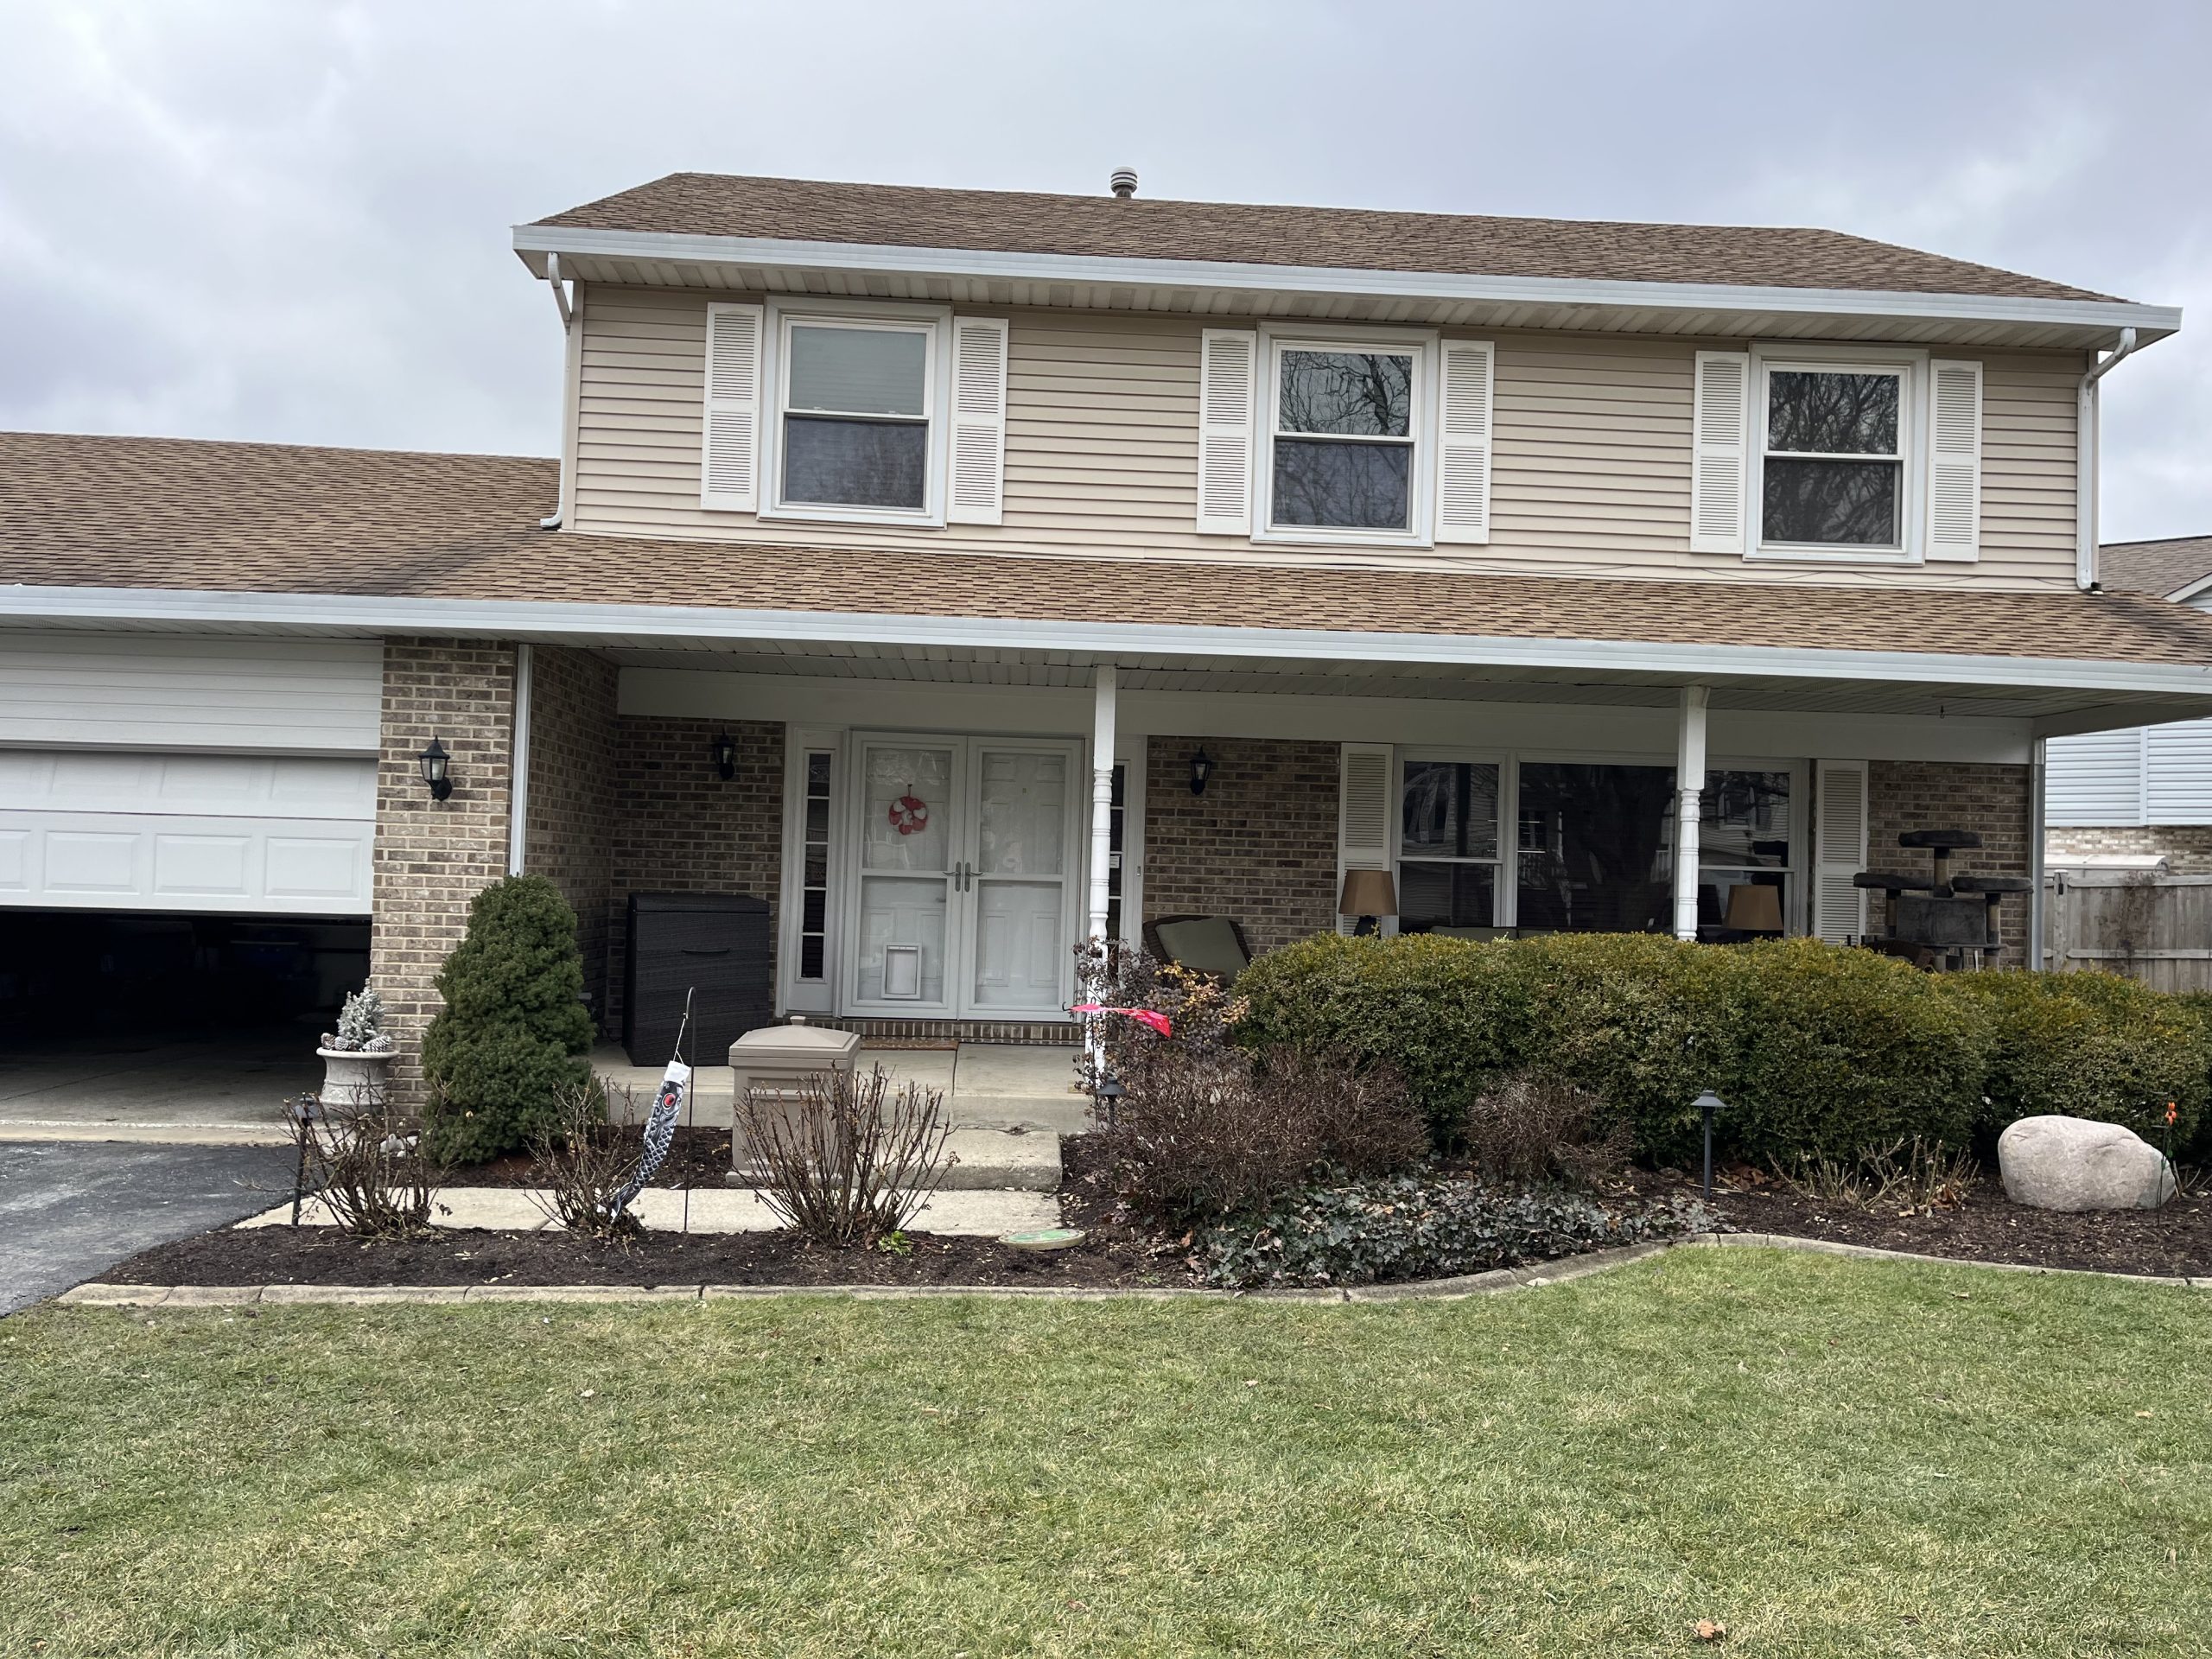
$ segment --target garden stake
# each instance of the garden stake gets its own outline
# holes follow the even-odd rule
[[[679,1028],[677,1050],[680,1057],[683,1052],[683,1041],[688,1031],[696,988],[687,988],[685,1012]],[[681,1233],[689,1235],[689,1201],[691,1184],[687,1162],[683,1189]],[[696,1126],[696,1091],[687,1091],[685,1125],[688,1137]],[[690,1063],[696,1065],[696,1039]],[[734,1108],[733,1104],[733,1134],[734,1137]],[[687,1154],[691,1145],[687,1137]]]
[[[2176,1189],[2173,1198],[2179,1196],[2179,1184],[2171,1157],[2171,1139],[2177,1114],[2176,1103],[2170,1099],[2166,1103],[2164,1116],[2164,1153],[2166,1161],[2166,1173],[2173,1178]],[[2166,1203],[2162,1201],[2161,1208],[2166,1207]]]
[[[303,1094],[286,1102],[288,1113],[295,1122],[297,1148],[295,1185],[289,1224],[296,1228],[300,1224],[307,1168],[308,1125],[312,1121],[315,1102],[313,1096]]]
[[[1725,1104],[1712,1090],[1708,1090],[1702,1092],[1693,1105],[1701,1112],[1703,1122],[1703,1171],[1702,1191],[1704,1200],[1710,1201],[1713,1190],[1713,1136],[1714,1115],[1726,1109]]]

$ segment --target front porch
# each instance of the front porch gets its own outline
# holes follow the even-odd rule
[[[946,645],[612,636],[557,643],[389,642],[379,814],[376,976],[404,1025],[429,1016],[430,976],[460,929],[466,897],[499,865],[551,877],[577,908],[590,998],[605,1042],[623,1030],[626,901],[633,893],[743,893],[767,906],[772,1012],[858,1027],[871,1040],[1071,1043],[1073,945],[1096,933],[1134,939],[1161,916],[1230,917],[1258,952],[1356,922],[1338,911],[1349,873],[1387,873],[1393,894],[1383,931],[1628,931],[1726,938],[1748,919],[1847,943],[1869,925],[1854,871],[1898,862],[1897,834],[1932,827],[1973,830],[1984,844],[1961,862],[1979,874],[2036,875],[2038,739],[2047,731],[2145,716],[2146,694],[2079,684],[2079,665],[1986,658],[1857,665],[1773,652],[1762,674],[1646,664],[1630,647],[1598,649],[1590,665],[1356,659],[1322,653],[1268,659]],[[411,763],[433,734],[453,751],[451,800],[424,800]],[[2033,961],[2031,896],[2003,901],[2003,963]]]

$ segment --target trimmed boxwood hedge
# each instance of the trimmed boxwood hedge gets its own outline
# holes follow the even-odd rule
[[[1518,941],[1319,937],[1261,957],[1236,982],[1248,1004],[1239,1039],[1261,1049],[1286,1044],[1387,1062],[1405,1075],[1441,1139],[1448,1141],[1471,1101],[1502,1072],[1527,1067],[1552,1071],[1596,1092],[1632,1127],[1641,1154],[1662,1160],[1688,1157],[1700,1134],[1692,1100],[1708,1087],[1729,1103],[1716,1135],[1732,1154],[1759,1160],[1815,1154],[1841,1157],[1913,1134],[1961,1146],[2023,1115],[2056,1110],[2126,1123],[2149,1136],[2170,1098],[2180,1112],[2175,1146],[2185,1146],[2203,1116],[2212,1067],[2212,1001],[2161,995],[2104,975],[1927,974],[1900,960],[1802,938],[1713,948],[1652,935],[1556,935]]]

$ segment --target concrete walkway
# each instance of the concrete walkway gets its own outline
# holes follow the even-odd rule
[[[996,1191],[940,1191],[930,1198],[910,1224],[915,1230],[991,1237],[1014,1230],[1060,1225],[1058,1198],[1044,1192]],[[784,1224],[751,1188],[701,1188],[686,1194],[678,1190],[652,1188],[640,1194],[635,1207],[640,1223],[649,1230],[715,1234],[779,1230]],[[525,1188],[461,1187],[438,1190],[434,1195],[433,1224],[443,1227],[518,1231],[559,1230],[540,1194]],[[289,1200],[238,1224],[246,1229],[289,1224]],[[302,1224],[329,1225],[333,1218],[318,1198],[302,1207]]]

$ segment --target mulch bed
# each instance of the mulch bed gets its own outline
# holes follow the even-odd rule
[[[1957,1259],[2158,1276],[2212,1276],[2212,1196],[2199,1192],[2177,1198],[2161,1211],[2067,1213],[2038,1210],[2011,1204],[1993,1174],[1984,1174],[1961,1205],[1903,1214],[1895,1204],[1869,1211],[1852,1205],[1814,1199],[1758,1172],[1742,1168],[1717,1181],[1713,1207],[1735,1230],[1820,1239]],[[1698,1190],[1694,1179],[1649,1176],[1637,1179],[1638,1190],[1652,1193]]]
[[[1061,1205],[1066,1224],[1087,1230],[1083,1246],[1054,1254],[1018,1251],[986,1238],[911,1232],[906,1252],[817,1247],[785,1232],[687,1236],[658,1231],[613,1244],[566,1236],[442,1229],[407,1240],[352,1240],[328,1228],[220,1229],[146,1250],[102,1275],[109,1282],[146,1284],[652,1284],[1061,1286],[1103,1288],[1187,1285],[1186,1240],[1158,1236],[1130,1224],[1113,1199],[1097,1136],[1065,1137]],[[1993,1176],[1985,1176],[1959,1205],[1908,1213],[1813,1199],[1757,1170],[1740,1166],[1719,1179],[1712,1208],[1732,1230],[1815,1238],[1964,1260],[2164,1276],[2212,1276],[2212,1194],[2196,1192],[2155,1211],[2063,1214],[2011,1205]],[[729,1160],[728,1131],[683,1130],[658,1185],[722,1186]],[[1696,1182],[1673,1171],[1634,1173],[1627,1185],[1647,1199],[1696,1192]],[[528,1160],[512,1159],[456,1174],[462,1185],[530,1185]]]
[[[1128,1287],[1170,1282],[1147,1262],[1086,1246],[1049,1254],[1015,1250],[986,1238],[909,1233],[907,1252],[824,1249],[783,1232],[701,1235],[649,1233],[624,1243],[607,1243],[563,1236],[442,1229],[408,1240],[353,1240],[326,1227],[213,1230],[150,1249],[100,1275],[106,1283],[468,1286],[495,1283],[623,1285],[714,1284],[817,1286],[887,1285],[1046,1286]]]

